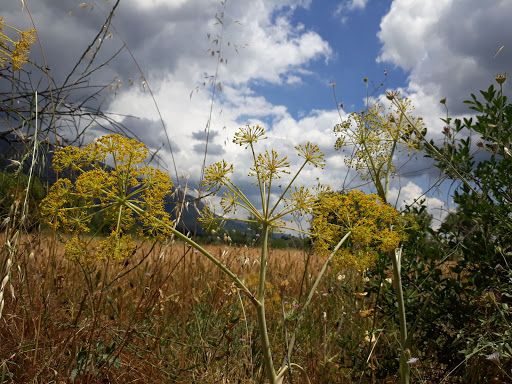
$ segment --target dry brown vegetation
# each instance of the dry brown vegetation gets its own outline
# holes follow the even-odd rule
[[[11,283],[13,296],[7,288],[0,330],[0,354],[4,362],[3,368],[6,382],[71,382],[153,383],[170,382],[253,382],[262,377],[261,357],[257,345],[254,314],[247,298],[242,296],[211,263],[187,245],[175,243],[163,244],[141,242],[132,257],[122,263],[99,261],[87,264],[71,261],[65,256],[64,244],[67,238],[48,234],[27,234],[20,240]],[[287,319],[285,324],[293,324],[293,312],[323,261],[300,250],[271,250],[267,288],[269,323],[277,357],[283,349],[283,310]],[[323,320],[322,312],[328,312],[329,296],[338,296],[333,287],[323,284],[300,341],[298,356],[315,378],[326,375],[325,357],[338,354],[340,350],[326,341],[327,332],[338,332],[339,319],[329,313],[328,324]],[[241,277],[249,287],[257,285],[260,249],[235,246],[205,246]]]
[[[0,323],[0,349],[3,383],[239,383],[264,382],[264,372],[259,344],[255,312],[247,297],[242,294],[202,255],[183,243],[153,243],[140,241],[134,254],[122,263],[97,260],[88,264],[69,260],[65,253],[66,236],[47,233],[23,235],[18,243],[10,281],[5,292],[5,305]],[[374,374],[385,362],[378,357],[395,348],[396,333],[376,331],[370,344],[370,337],[375,313],[373,309],[375,297],[362,293],[363,277],[353,271],[336,271],[332,269],[322,282],[299,333],[296,359],[307,369],[313,383],[395,382],[396,378],[379,379]],[[323,262],[322,258],[301,249],[274,250],[270,250],[267,287],[267,314],[273,351],[278,359],[284,355],[287,331],[293,329],[297,311]],[[243,278],[248,287],[254,290],[258,283],[260,248],[231,245],[206,245],[207,249]],[[432,378],[441,378],[439,367],[421,367]],[[356,356],[370,356],[364,369],[354,364]],[[285,378],[286,383],[300,382],[300,376],[295,375]],[[384,325],[386,319],[378,319],[378,329]],[[4,242],[10,239],[7,233],[2,233]],[[101,239],[92,239],[91,248]]]

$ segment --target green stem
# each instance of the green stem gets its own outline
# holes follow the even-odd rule
[[[428,308],[431,301],[431,300],[439,287],[440,286],[436,286],[430,293],[426,300],[425,301],[412,326],[411,327],[408,331],[407,339],[406,339],[405,343],[405,347],[406,349],[410,349],[412,344],[412,338],[418,326],[419,322]]]
[[[389,192],[390,179],[391,171],[391,167],[394,153],[396,148],[397,142],[398,141],[393,141],[393,144],[391,152],[389,156],[388,161],[385,178],[385,183],[384,194],[383,198],[386,203]]]
[[[306,160],[295,174],[291,181],[289,182],[287,186],[283,192],[280,196],[278,200],[271,211],[270,210],[269,217],[270,217],[281,201],[284,197],[287,192],[295,181],[298,176],[301,172],[303,168],[304,168],[308,161]]]
[[[366,139],[365,141],[364,139],[360,145],[364,148],[364,151],[370,164],[370,175],[372,178],[376,187],[378,195],[382,198],[385,199],[385,194],[380,178],[380,169],[376,165],[369,149],[366,143]]]
[[[32,154],[32,159],[30,168],[29,173],[25,198],[22,210],[22,221],[24,221],[26,217],[28,210],[28,201],[31,184],[32,180],[33,172],[36,162],[36,158],[38,146],[38,94],[36,90],[35,95],[35,130],[33,138],[34,144]]]
[[[259,302],[259,306],[257,306],[257,314],[262,351],[268,378],[271,383],[276,383],[277,377],[273,362],[265,315],[265,287],[268,250],[268,234],[269,230],[268,223],[263,223],[263,238],[260,265],[260,277],[257,298]]]
[[[401,248],[397,248],[392,258],[394,279],[399,313],[400,335],[400,339],[401,349],[399,365],[400,373],[400,384],[409,384],[410,374],[410,368],[407,362],[407,358],[406,351],[408,338],[407,331],[407,326],[405,308],[401,278],[401,260],[402,250]]]
[[[245,203],[240,205],[253,214],[253,216],[258,217],[259,217],[259,215],[258,211],[250,201],[241,190],[237,187],[228,179],[226,179],[224,183],[225,186],[229,189]]]
[[[258,182],[258,186],[260,190],[260,194],[262,207],[262,212],[264,216],[266,216],[267,208],[265,205],[265,189],[261,182],[261,177],[258,164],[257,162],[257,158],[256,154],[254,150],[253,144],[251,141],[250,146],[254,164],[254,170],[255,170]]]
[[[271,213],[269,212],[273,211],[274,208],[275,210],[275,205],[271,210],[270,206],[270,202],[272,183],[272,177],[271,175],[268,182],[268,186],[267,187],[264,180],[263,182],[264,188],[267,192],[266,199],[266,211],[264,212],[264,216],[265,218],[269,218],[271,217]],[[258,182],[261,183],[261,181]]]

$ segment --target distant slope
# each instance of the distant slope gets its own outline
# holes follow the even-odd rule
[[[187,231],[192,233],[205,234],[205,233],[202,229],[198,220],[199,216],[197,210],[201,211],[205,205],[203,202],[198,202],[196,198],[190,195],[183,196],[183,192],[174,190],[171,196],[166,197],[166,208],[171,214],[174,220],[175,218],[174,209],[181,200],[189,203],[184,205],[182,215],[182,219],[178,224],[177,228],[183,232],[183,223]],[[243,232],[247,232],[248,226],[246,223],[238,221],[226,220],[225,223],[224,228],[228,230],[235,230]]]

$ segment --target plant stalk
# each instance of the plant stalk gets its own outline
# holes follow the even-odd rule
[[[396,292],[399,315],[400,333],[400,339],[401,349],[399,365],[400,375],[400,384],[409,384],[410,378],[410,368],[407,362],[406,345],[408,340],[407,333],[407,326],[404,299],[401,278],[401,264],[402,248],[397,248],[393,257],[392,258],[394,279],[395,283],[394,285]]]
[[[267,223],[263,223],[263,238],[260,265],[260,277],[257,297],[259,304],[256,306],[257,310],[257,316],[262,350],[267,376],[271,383],[276,383],[277,377],[273,362],[271,348],[268,333],[265,314],[265,287],[268,250],[268,235],[269,229]]]

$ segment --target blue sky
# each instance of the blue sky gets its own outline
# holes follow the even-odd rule
[[[387,80],[387,84],[393,88],[405,84],[406,77],[401,70],[394,70],[384,77],[384,71],[388,66],[384,63],[376,63],[376,55],[382,47],[377,37],[381,18],[389,11],[391,1],[377,1],[367,8],[356,8],[352,10],[341,10],[337,12],[341,2],[313,2],[308,9],[298,9],[292,20],[297,23],[308,25],[316,32],[328,41],[333,53],[327,62],[318,61],[312,64],[313,71],[322,76],[311,81],[309,89],[303,93],[303,103],[313,109],[332,107],[333,103],[332,92],[326,91],[325,79],[337,83],[337,94],[341,102],[345,102],[347,109],[352,108],[357,109],[364,106],[362,102],[366,95],[366,89],[362,80],[367,77],[379,85],[381,81]],[[320,81],[325,87],[317,86],[314,80]],[[292,101],[290,105],[296,104]]]
[[[224,90],[217,96],[211,117],[208,164],[223,159],[238,166],[233,177],[251,194],[250,183],[245,177],[249,160],[246,153],[230,143],[240,124],[261,124],[270,133],[261,150],[274,148],[296,165],[295,145],[311,141],[326,153],[327,164],[324,171],[311,170],[304,173],[301,183],[312,187],[318,180],[339,190],[348,171],[341,154],[334,150],[333,126],[341,121],[333,99],[331,82],[336,82],[337,101],[345,103],[342,118],[365,107],[366,88],[362,80],[366,76],[377,85],[385,83],[374,95],[377,100],[388,89],[398,90],[413,101],[417,114],[423,117],[432,139],[441,141],[444,111],[438,100],[446,96],[451,116],[457,117],[469,114],[462,101],[493,83],[495,73],[511,72],[512,60],[512,2],[508,0],[316,0],[227,0],[224,12],[223,57],[229,61],[219,69],[218,78]],[[213,47],[206,34],[213,36],[221,32],[213,17],[224,9],[218,0],[122,0],[113,19],[112,37],[102,45],[100,58],[107,58],[126,43],[135,57],[152,89],[172,143],[176,168],[195,187],[201,171],[204,147],[204,131],[209,118],[211,91],[210,86],[201,87],[205,75],[214,75],[216,60],[207,51]],[[113,1],[41,0],[27,3],[37,26],[51,71],[57,79],[67,73],[101,27]],[[156,108],[129,53],[124,48],[116,59],[93,75],[92,82],[113,84],[114,89],[106,95],[106,109],[133,117],[118,119],[151,148],[157,148],[174,176],[173,162]],[[437,181],[439,174],[422,156],[399,169],[390,193],[401,205],[412,202]],[[2,6],[2,15],[13,25],[28,27],[31,23],[18,1]],[[429,191],[427,203],[433,213],[445,214],[450,200],[446,187]],[[86,136],[89,141],[101,134],[101,130],[93,127]],[[397,157],[397,164],[404,164],[406,159]],[[232,49],[234,43],[239,45],[238,54]],[[505,47],[498,56],[493,57],[501,46]],[[38,60],[39,52],[33,51],[33,59]],[[190,94],[198,85],[199,89],[190,99]],[[362,185],[361,181],[355,180],[353,186]]]
[[[328,57],[310,61],[302,67],[311,73],[302,77],[299,84],[279,84],[256,81],[251,87],[255,92],[263,94],[270,103],[284,105],[296,119],[314,109],[326,109],[335,107],[330,82],[336,82],[338,101],[346,103],[346,108],[356,110],[364,107],[364,100],[367,91],[362,79],[367,77],[384,91],[386,86],[380,86],[381,81],[393,88],[405,85],[407,76],[400,68],[396,68],[385,76],[384,71],[388,66],[384,63],[376,63],[376,55],[381,47],[377,34],[381,18],[389,11],[391,1],[377,1],[369,9],[363,6],[352,9],[340,9],[344,2],[328,1],[322,2],[318,1],[310,3],[308,7],[298,7],[289,17],[290,23],[295,26],[301,26],[316,33],[328,42],[331,51]],[[276,11],[275,18],[280,15]]]

